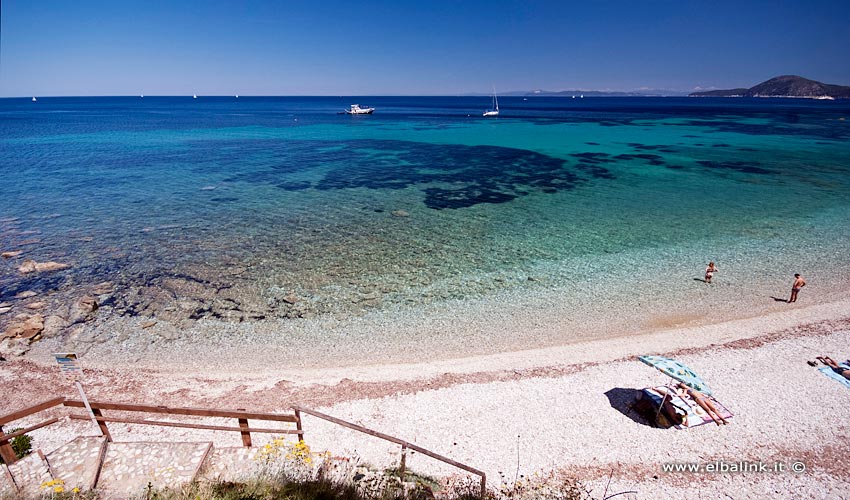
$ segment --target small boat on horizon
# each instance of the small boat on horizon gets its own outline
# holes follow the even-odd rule
[[[349,110],[345,110],[346,114],[356,115],[367,114],[372,114],[376,109],[371,107],[362,108],[357,104],[352,104]]]
[[[32,102],[37,102],[37,99],[34,95],[32,98]]]
[[[499,115],[499,110],[497,97],[495,87],[493,87],[493,108],[484,112],[482,116],[487,117],[494,117]]]
[[[195,94],[193,94],[193,99],[197,99],[197,95]]]

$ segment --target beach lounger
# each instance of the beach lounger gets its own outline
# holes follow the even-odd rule
[[[832,368],[828,367],[822,367],[818,370],[828,377],[833,379],[841,383],[846,387],[850,388],[850,381],[840,374],[835,372]],[[850,369],[850,363],[840,363],[837,365],[845,369]]]
[[[682,411],[684,416],[682,424],[673,426],[678,429],[690,428],[713,422],[712,418],[694,401],[687,394],[683,397],[674,394],[670,401],[676,409]],[[664,395],[670,388],[666,386],[660,386],[658,387],[649,387],[642,390],[644,397],[648,397],[652,399],[656,406],[660,405]],[[721,416],[727,420],[734,415],[712,396],[704,396],[712,401]]]

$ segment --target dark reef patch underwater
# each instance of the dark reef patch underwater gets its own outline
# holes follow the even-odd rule
[[[585,168],[570,169],[564,160],[532,151],[506,147],[427,143],[391,140],[344,141],[331,151],[324,150],[328,144],[314,141],[282,142],[266,141],[253,147],[276,155],[280,161],[285,155],[291,158],[265,169],[228,177],[227,182],[269,183],[282,189],[295,191],[313,188],[320,190],[336,190],[356,188],[397,190],[419,185],[425,194],[424,204],[431,209],[454,209],[470,207],[480,203],[504,203],[535,190],[548,193],[573,189],[583,180],[581,173]],[[322,178],[314,182],[301,181],[285,182],[287,175],[293,171],[293,164],[299,169],[323,171]],[[597,177],[607,174],[606,170],[597,168],[591,173]],[[221,145],[208,145],[212,150],[219,149]]]

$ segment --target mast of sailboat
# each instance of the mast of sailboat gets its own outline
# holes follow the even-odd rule
[[[495,89],[495,86],[493,86],[493,92],[494,106],[495,111],[497,111],[499,110],[498,106],[498,102]]]

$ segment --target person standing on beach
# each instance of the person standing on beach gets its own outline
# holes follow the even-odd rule
[[[712,281],[713,273],[717,272],[719,270],[713,261],[710,261],[705,271],[705,282],[707,283],[711,283]]]
[[[788,303],[796,302],[798,293],[802,287],[806,286],[806,282],[799,273],[794,273],[795,280],[793,284],[790,299],[789,298]]]

